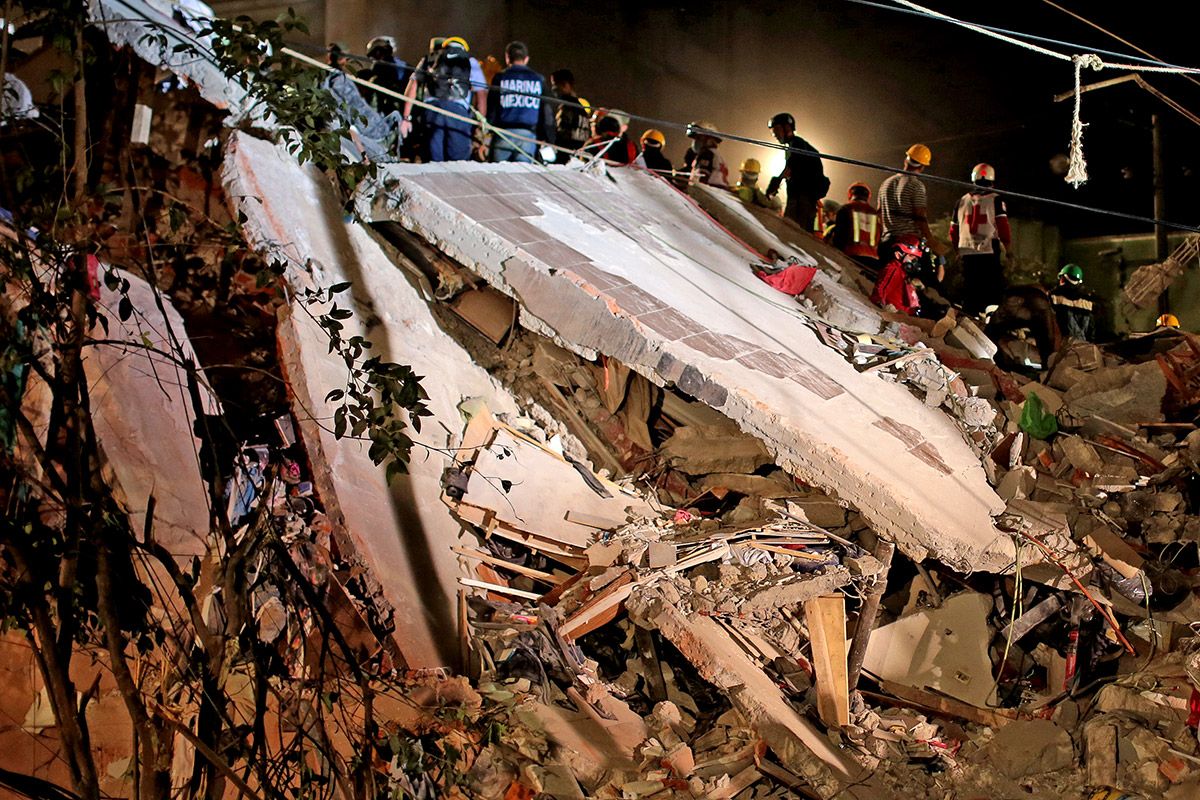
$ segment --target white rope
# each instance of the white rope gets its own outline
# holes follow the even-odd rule
[[[1105,68],[1147,72],[1178,74],[1200,74],[1200,68],[1182,67],[1166,64],[1159,66],[1141,64],[1107,63],[1094,53],[1070,55],[1027,42],[924,7],[908,0],[893,0],[899,5],[943,21],[950,22],[984,35],[1055,59],[1074,62],[1074,106],[1069,149],[1069,166],[1065,180],[1076,188],[1087,182],[1088,176],[1082,141],[1085,124],[1081,119],[1081,71],[1084,66],[1098,71]]]
[[[1081,119],[1081,71],[1084,66],[1098,70],[1105,66],[1099,57],[1093,54],[1074,57],[1074,105],[1069,154],[1069,167],[1065,180],[1075,188],[1087,182],[1088,178],[1086,160],[1083,153],[1083,130],[1086,125]]]

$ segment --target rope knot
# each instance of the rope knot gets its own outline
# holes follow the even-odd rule
[[[1082,144],[1083,128],[1087,126],[1080,118],[1081,96],[1081,71],[1085,67],[1095,70],[1103,69],[1105,65],[1098,55],[1089,53],[1072,56],[1074,67],[1074,107],[1069,155],[1069,167],[1065,180],[1076,188],[1087,182],[1088,177]]]

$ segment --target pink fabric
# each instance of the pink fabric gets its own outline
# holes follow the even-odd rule
[[[778,272],[770,274],[766,273],[757,273],[758,277],[772,287],[788,295],[796,296],[804,292],[808,287],[817,271],[815,267],[791,265]]]

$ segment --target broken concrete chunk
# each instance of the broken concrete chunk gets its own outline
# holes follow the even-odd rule
[[[1067,768],[1073,763],[1074,753],[1071,738],[1067,732],[1049,720],[1019,720],[1006,725],[998,731],[993,739],[985,748],[987,757],[997,770],[1006,776],[1014,779]]]
[[[1159,421],[1163,420],[1162,403],[1166,390],[1166,378],[1155,361],[1142,364],[1133,364],[1103,369],[1087,376],[1069,388],[1064,396],[1066,408],[1074,418],[1100,417],[1118,423],[1134,423]]]
[[[713,473],[749,473],[773,461],[765,446],[757,439],[727,426],[715,427],[684,426],[676,429],[672,436],[662,445],[661,452],[671,465],[690,475],[703,475]]]
[[[1095,448],[1077,436],[1069,435],[1058,438],[1057,444],[1062,448],[1065,458],[1075,468],[1090,475],[1098,474],[1103,471],[1105,465]]]

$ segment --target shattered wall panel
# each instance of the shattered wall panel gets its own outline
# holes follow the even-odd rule
[[[825,346],[792,301],[759,281],[749,270],[750,254],[683,197],[655,178],[632,171],[617,171],[615,181],[569,169],[459,163],[388,166],[377,185],[360,194],[360,207],[375,220],[396,220],[521,302],[522,321],[586,356],[598,352],[613,356],[657,382],[670,384],[730,416],[746,431],[765,440],[781,466],[860,509],[867,521],[918,559],[930,552],[961,569],[1003,569],[1011,560],[1011,543],[993,527],[992,515],[1003,509],[977,458],[948,416],[924,406],[904,388],[857,372],[838,353]]]
[[[422,377],[433,415],[412,438],[431,448],[453,448],[464,422],[457,406],[466,398],[479,397],[496,413],[514,413],[513,400],[438,326],[428,307],[366,227],[346,222],[328,180],[312,169],[301,168],[282,148],[239,133],[231,138],[223,172],[227,191],[248,218],[243,227],[251,242],[262,251],[288,260],[288,281],[296,286],[324,286],[351,280],[356,317],[346,320],[346,337],[360,332],[376,343],[373,351],[387,360],[408,364]],[[415,446],[409,474],[388,487],[383,470],[369,460],[365,443],[336,439],[326,427],[314,424],[333,413],[325,394],[345,382],[345,367],[339,357],[328,354],[328,342],[315,322],[296,306],[280,328],[282,360],[296,398],[294,408],[317,473],[318,489],[332,519],[340,519],[382,583],[386,597],[396,610],[397,641],[410,668],[435,667],[455,663],[458,651],[454,597],[459,568],[451,547],[457,543],[461,527],[441,500],[440,476],[451,460],[448,453]],[[303,267],[311,258],[311,273]]]
[[[196,85],[202,97],[218,108],[231,112],[231,122],[240,118],[245,111],[247,95],[244,89],[227,78],[213,60],[208,43],[185,25],[175,15],[175,3],[158,0],[92,0],[89,10],[92,18],[115,47],[131,47],[146,62],[169,70],[182,79]],[[173,52],[181,44],[194,48],[195,52],[187,51]]]

